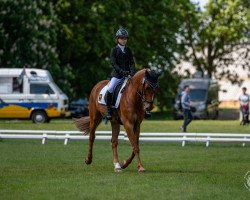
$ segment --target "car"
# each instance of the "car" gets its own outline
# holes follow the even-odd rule
[[[82,98],[77,99],[70,102],[69,106],[69,110],[71,114],[71,117],[75,117],[77,118],[85,116],[88,116],[89,115],[88,106],[88,102],[87,98],[82,97]]]

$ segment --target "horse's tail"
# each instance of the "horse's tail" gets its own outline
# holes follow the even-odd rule
[[[79,130],[83,132],[84,135],[88,135],[90,131],[90,117],[88,116],[84,117],[82,117],[78,119],[74,120],[74,123]]]

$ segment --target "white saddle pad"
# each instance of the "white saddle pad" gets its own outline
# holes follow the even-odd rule
[[[99,96],[98,97],[98,103],[105,105],[106,105],[105,96],[106,93],[108,89],[108,86],[109,82],[100,92]],[[116,108],[120,107],[119,106],[122,93],[124,87],[125,87],[128,80],[127,78],[126,78],[123,83],[120,89],[116,100],[115,107]]]

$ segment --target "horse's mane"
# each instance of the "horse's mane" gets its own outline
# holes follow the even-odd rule
[[[137,82],[142,80],[144,78],[145,74],[145,71],[148,69],[142,69],[138,71],[137,71],[131,79],[131,81],[137,84]]]
[[[136,77],[134,78],[136,79],[145,74],[145,71],[149,69],[143,68],[145,69],[142,69],[135,73],[136,74],[132,77]]]
[[[155,70],[150,70],[149,68],[145,68],[140,70],[132,77],[132,82],[135,82],[136,84],[140,84],[140,83],[144,77],[148,84],[155,89],[156,88],[159,86],[158,83],[158,78],[161,74],[162,73]],[[140,81],[139,83],[137,82]]]

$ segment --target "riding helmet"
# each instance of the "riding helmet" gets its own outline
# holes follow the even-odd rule
[[[119,28],[119,29],[116,33],[115,37],[117,38],[121,37],[125,37],[128,38],[129,36],[128,31],[127,30],[123,28]]]

